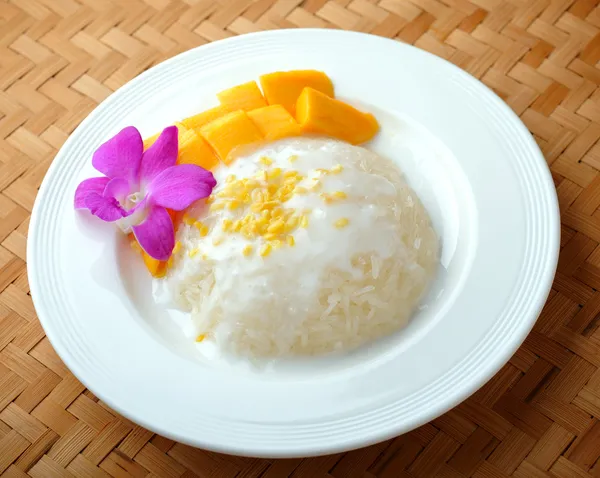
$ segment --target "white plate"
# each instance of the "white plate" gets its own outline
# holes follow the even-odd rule
[[[134,79],[101,104],[68,139],[50,168],[39,193],[32,216],[28,244],[28,269],[31,291],[40,320],[58,354],[81,381],[110,406],[132,420],[160,434],[199,447],[238,454],[261,456],[303,456],[352,449],[397,435],[435,418],[473,393],[509,359],[533,325],[548,294],[556,266],[559,243],[559,219],[556,194],[545,160],[528,131],[513,112],[485,86],[454,66],[427,53],[401,43],[362,34],[328,30],[284,30],[242,36],[210,44],[175,57]],[[147,136],[171,122],[216,104],[215,92],[272,71],[309,68],[327,71],[335,85],[337,95],[376,113],[383,130],[371,147],[398,162],[427,206],[443,242],[443,268],[423,308],[406,329],[392,337],[338,359],[285,361],[265,371],[204,360],[167,312],[152,304],[148,276],[114,228],[73,210],[73,194],[78,181],[94,175],[90,159],[95,147],[127,125],[135,125]]]

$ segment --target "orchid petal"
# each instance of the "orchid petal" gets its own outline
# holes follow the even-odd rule
[[[92,161],[93,167],[110,178],[122,177],[131,181],[137,178],[139,172],[140,164],[143,152],[143,142],[139,131],[134,127],[130,126],[125,128],[98,148],[93,155]]]
[[[188,164],[183,164],[170,167],[157,175],[147,188],[148,194],[151,197],[154,204],[178,211],[183,210],[199,199],[204,198],[210,195],[216,183],[212,173],[196,165]]]
[[[86,208],[85,200],[89,194],[93,193],[97,194],[102,195],[103,192],[109,181],[109,178],[103,177],[96,177],[94,178],[90,178],[83,181],[79,184],[75,192],[74,205],[75,209],[81,209]]]
[[[130,188],[129,181],[123,178],[114,178],[109,181],[104,190],[102,195],[105,197],[112,197],[116,199],[121,203],[124,203],[125,199],[130,192]]]
[[[106,222],[114,222],[128,215],[128,214],[114,197],[105,197],[96,193],[90,193],[85,200],[85,205],[90,211],[94,215]]]
[[[147,184],[157,175],[164,170],[176,164],[178,152],[178,130],[176,126],[170,126],[165,128],[157,139],[148,150],[143,153],[140,169],[140,177],[141,181]]]
[[[133,232],[138,242],[145,252],[155,259],[163,261],[168,259],[171,255],[175,243],[174,228],[171,218],[165,208],[158,206],[151,206],[148,212],[146,219],[140,224],[132,227]]]

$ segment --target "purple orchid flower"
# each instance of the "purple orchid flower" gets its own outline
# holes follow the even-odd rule
[[[142,138],[136,127],[126,127],[96,150],[92,159],[93,167],[106,176],[83,180],[76,189],[74,203],[75,209],[87,209],[94,215],[106,222],[116,222],[126,233],[131,229],[141,247],[152,257],[158,260],[167,260],[171,255],[175,242],[173,222],[166,208],[177,211],[184,210],[196,201],[209,196],[216,183],[212,173],[196,165],[188,164],[176,165],[178,150],[178,131],[176,126],[166,127],[153,145],[144,152]]]

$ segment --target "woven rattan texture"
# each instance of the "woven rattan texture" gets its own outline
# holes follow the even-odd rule
[[[108,0],[0,0],[0,474],[3,478],[100,477],[328,478],[465,477],[600,477],[600,291],[600,34],[600,0]],[[194,449],[155,435],[122,418],[102,404],[71,375],[54,352],[36,318],[29,291],[26,270],[26,241],[29,217],[39,184],[54,156],[73,129],[106,96],[145,69],[184,50],[229,36],[267,28],[324,27],[364,31],[408,42],[451,61],[491,86],[522,118],[539,143],[552,170],[562,209],[562,250],[557,278],[542,316],[523,346],[493,380],[458,408],[407,435],[355,452],[305,460],[260,460],[226,456]]]

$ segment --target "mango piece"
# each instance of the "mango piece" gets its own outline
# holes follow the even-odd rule
[[[194,129],[198,130],[205,125],[237,109],[227,105],[221,105],[205,111],[193,116],[184,119],[180,122],[188,129]]]
[[[232,111],[240,109],[246,111],[267,106],[267,103],[262,94],[255,81],[251,81],[223,91],[217,94],[217,97],[222,105],[231,107]]]
[[[312,88],[305,88],[298,99],[296,111],[296,118],[304,132],[320,134],[337,138],[353,144],[363,143],[373,138],[380,128],[374,115],[362,112],[343,102],[334,99]]]
[[[143,140],[144,151],[154,144],[154,143],[158,138],[162,132],[158,132],[152,136]],[[175,122],[174,124],[178,129],[178,141],[180,145],[181,143],[183,134],[188,130],[183,124],[179,122]]]
[[[219,161],[217,157],[210,147],[202,137],[192,129],[189,129],[179,122],[174,123],[178,128],[178,155],[177,164],[195,164],[206,169],[211,169],[217,165]],[[161,133],[158,133],[144,140],[144,150],[148,149],[156,140]]]
[[[295,115],[297,101],[304,88],[309,87],[321,92],[326,95],[332,97],[334,96],[334,90],[332,82],[325,73],[314,70],[293,70],[295,71],[276,72],[260,76],[260,81],[264,95],[269,105],[280,104],[291,114]]]
[[[167,261],[160,261],[151,257],[142,249],[141,253],[144,263],[146,267],[152,276],[156,278],[164,277],[166,274],[168,266],[167,265]]]
[[[232,161],[229,155],[235,148],[256,142],[261,141],[263,138],[259,130],[244,111],[239,110],[228,114],[211,122],[200,129],[200,133],[218,155],[222,161],[228,164]]]
[[[160,133],[156,133],[150,137],[143,140],[143,145],[144,151],[148,149],[156,141],[160,135]]]
[[[194,164],[200,166],[205,169],[210,170],[219,164],[219,159],[205,140],[195,131],[190,129],[191,130],[186,130],[180,139],[177,164]]]
[[[273,105],[253,110],[247,113],[250,118],[258,128],[266,140],[274,140],[289,137],[298,136],[302,134],[302,130],[296,121],[286,109],[280,105]]]

